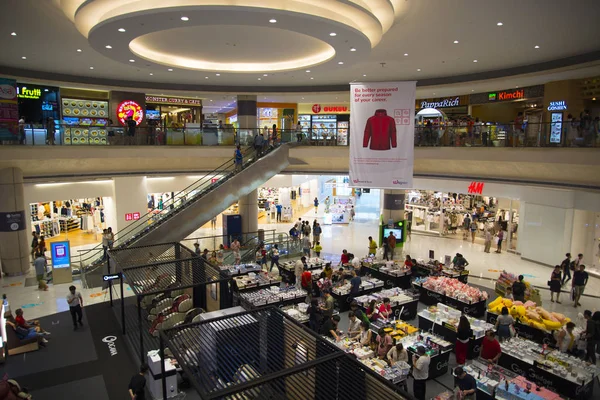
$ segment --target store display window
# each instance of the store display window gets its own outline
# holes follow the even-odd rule
[[[108,145],[108,126],[110,123],[108,116],[109,110],[107,101],[78,99],[72,98],[64,98],[61,100],[62,106],[62,118],[65,126],[63,143],[67,145],[77,145],[81,144],[88,145]]]

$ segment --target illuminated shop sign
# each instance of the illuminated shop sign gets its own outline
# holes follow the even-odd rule
[[[29,89],[26,87],[17,87],[17,91],[18,95],[19,98],[34,99],[38,99],[41,97],[42,93],[41,89],[33,88],[34,89]]]
[[[484,182],[482,182],[472,181],[468,187],[468,193],[471,194],[482,194],[484,187]]]
[[[192,105],[201,106],[203,102],[199,99],[193,99],[173,97],[151,96],[145,96],[146,103],[162,104],[177,105]]]
[[[560,101],[551,101],[547,109],[549,111],[560,111],[567,110],[567,106],[566,101],[562,100]]]
[[[312,111],[313,113],[318,114],[322,112],[325,113],[347,113],[350,111],[348,106],[337,106],[327,105],[323,106],[320,104],[314,104],[312,107]]]
[[[132,221],[139,220],[140,218],[140,214],[139,212],[135,212],[133,213],[126,213],[125,216],[125,221]]]
[[[460,97],[456,96],[458,97],[452,98],[446,98],[429,102],[425,100],[420,103],[420,108],[436,108],[455,107],[460,105]]]
[[[117,117],[119,121],[122,125],[126,125],[127,119],[131,116],[138,126],[143,120],[144,112],[139,104],[134,101],[127,100],[120,103],[117,108]]]
[[[492,93],[488,93],[488,101],[505,101],[516,100],[525,98],[525,93],[523,89],[518,90],[510,91],[504,91]]]

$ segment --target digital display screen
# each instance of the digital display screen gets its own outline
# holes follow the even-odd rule
[[[383,230],[383,234],[384,238],[387,238],[389,236],[390,232],[393,232],[395,237],[396,237],[397,242],[399,242],[403,241],[403,229],[389,228],[384,228]]]
[[[70,268],[70,247],[69,242],[52,242],[51,245],[51,256],[52,260],[53,268]]]
[[[149,120],[159,120],[161,117],[160,111],[158,110],[146,110],[146,118]]]

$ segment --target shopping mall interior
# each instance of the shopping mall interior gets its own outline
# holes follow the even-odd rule
[[[600,33],[598,0],[563,2],[382,0],[312,2],[304,0],[209,2],[198,0],[6,0],[0,3],[0,45],[4,50],[0,65],[0,332],[0,399],[219,399],[437,399],[584,400],[600,398],[600,172]]]

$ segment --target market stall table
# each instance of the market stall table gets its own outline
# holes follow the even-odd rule
[[[521,337],[525,338],[539,344],[545,344],[552,347],[556,347],[556,340],[552,332],[546,331],[529,326],[516,321],[514,325],[516,333]],[[490,311],[487,311],[486,317],[486,321],[492,324],[495,324],[498,316],[499,315]]]
[[[409,320],[416,318],[419,298],[419,294],[410,290],[405,290],[398,288],[389,288],[366,295],[355,297],[355,300],[362,309],[366,311],[371,300],[374,300],[379,303],[382,303],[384,298],[389,298],[390,302],[391,310],[396,319]]]
[[[266,289],[261,289],[239,293],[240,305],[247,310],[251,310],[268,305],[283,306],[303,302],[307,297],[307,292],[292,286],[287,288],[280,288],[276,286],[272,286]]]
[[[435,305],[439,303],[445,304],[457,309],[466,314],[477,318],[485,316],[486,308],[486,300],[482,299],[474,302],[465,302],[438,292],[425,288],[420,282],[413,282],[413,286],[420,292],[420,301],[427,305]]]
[[[371,261],[371,259],[366,259],[361,262],[361,275],[369,275],[380,280],[384,281],[384,288],[398,287],[404,289],[409,289],[411,286],[411,278],[412,274],[410,270],[400,265],[393,262],[379,261]]]
[[[361,284],[359,292],[354,296],[350,296],[350,284],[349,282],[344,285],[340,286],[334,287],[331,292],[332,297],[337,301],[338,307],[341,313],[342,312],[349,310],[351,301],[356,297],[374,292],[383,288],[384,282],[375,278],[371,278],[367,279],[363,278]]]
[[[414,267],[413,265],[414,276],[424,277],[429,276],[444,276],[450,278],[456,279],[466,284],[468,282],[469,270],[464,270],[460,271],[452,268],[448,268],[442,265],[440,268],[440,264],[436,261],[431,261],[428,263],[422,262],[418,262]]]
[[[284,282],[295,283],[295,265],[297,260],[292,261],[280,262],[279,272]],[[326,261],[321,259],[315,258],[311,258],[307,260],[308,271],[323,270],[327,263]]]

